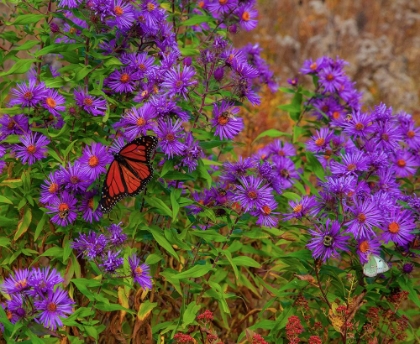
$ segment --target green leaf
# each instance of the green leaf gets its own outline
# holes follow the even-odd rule
[[[295,201],[299,201],[301,198],[301,196],[295,193],[291,192],[285,192],[281,194],[283,196],[288,199]]]
[[[231,265],[234,272],[235,277],[238,282],[239,279],[239,272],[237,267],[232,258],[232,256],[231,252],[227,250],[223,250],[222,252]]]
[[[202,238],[207,242],[209,243],[214,242],[226,242],[226,236],[222,235],[214,230],[212,229],[208,229],[210,230],[203,231],[199,230],[195,231],[193,231],[189,234]]]
[[[174,276],[174,278],[179,279],[197,278],[202,276],[206,274],[211,270],[212,270],[212,266],[209,264],[205,265],[196,265],[189,269],[178,274]]]
[[[189,48],[184,48],[180,47],[179,49],[182,55],[185,56],[194,56],[199,54],[199,50],[195,48],[187,47]]]
[[[193,26],[198,24],[211,22],[215,20],[214,18],[210,16],[200,15],[193,15],[188,19],[184,21],[179,25],[184,26]]]
[[[174,250],[171,245],[164,236],[163,237],[162,230],[158,227],[149,227],[148,229],[153,236],[157,243],[162,247],[175,258],[179,261],[179,258],[177,254]]]
[[[9,238],[5,237],[0,237],[0,247],[5,247],[9,246],[9,245],[11,241]]]
[[[237,257],[234,257],[233,260],[234,264],[235,264],[238,266],[243,266],[259,268],[261,265],[256,261],[253,258],[245,256],[241,256]]]
[[[37,225],[34,236],[34,238],[35,242],[38,238],[43,229],[48,218],[49,218],[47,214],[44,213]]]
[[[110,57],[112,58],[109,58],[105,61],[104,66],[108,67],[113,66],[119,66],[123,65],[121,61],[115,57]]]
[[[4,196],[0,195],[0,202],[3,203],[11,204],[12,206],[13,202],[9,200],[9,199]]]
[[[271,129],[267,130],[258,135],[254,140],[254,142],[258,140],[263,137],[277,137],[286,136],[290,137],[292,135],[289,133],[284,132],[274,129]]]
[[[10,50],[15,51],[29,50],[36,45],[41,43],[35,40],[28,40],[21,45],[14,47]]]
[[[203,161],[204,166],[221,166],[224,164],[220,162],[219,162],[206,159],[201,159],[202,163]]]
[[[200,158],[198,161],[198,171],[201,177],[206,180],[207,184],[207,188],[211,189],[212,179],[212,178],[207,169],[204,165]]]
[[[64,163],[62,159],[59,156],[52,148],[48,148],[48,155],[52,157],[56,160],[61,164],[63,164]]]
[[[13,25],[25,25],[29,24],[36,23],[42,19],[47,17],[46,16],[42,14],[25,14],[23,15],[18,16],[12,24]]]
[[[145,198],[148,204],[162,211],[163,215],[165,215],[171,217],[172,217],[173,214],[171,209],[159,198],[153,197],[154,198],[145,196]]]
[[[60,55],[62,55],[64,60],[69,62],[73,64],[78,64],[80,61],[81,56],[75,51],[70,51],[68,52],[60,52]]]
[[[144,321],[149,315],[154,308],[156,308],[157,304],[158,303],[152,303],[148,300],[144,301],[146,302],[141,303],[141,304],[138,311],[137,316],[140,321]]]
[[[145,263],[149,265],[153,265],[157,263],[163,259],[162,256],[159,255],[155,253],[151,253],[153,254],[148,255],[146,259]]]
[[[174,222],[176,218],[177,218],[180,207],[177,201],[177,198],[179,198],[179,189],[172,189],[171,191],[170,200],[171,198],[172,214],[172,219]],[[178,195],[175,194],[178,193]]]
[[[317,177],[322,181],[325,181],[325,171],[323,167],[314,154],[308,151],[306,151],[306,157],[310,167],[311,167],[312,172],[314,172]]]
[[[27,72],[31,67],[33,63],[38,61],[35,59],[20,59],[7,71],[0,73],[0,77],[6,76],[12,74],[22,74]]]
[[[55,246],[55,247],[48,248],[45,252],[41,254],[41,256],[58,257],[60,257],[60,259],[63,255],[63,248]]]
[[[74,81],[79,81],[86,77],[91,71],[92,70],[91,66],[87,65],[88,66],[84,66],[81,68],[77,68],[76,71],[74,78]]]
[[[192,301],[187,307],[183,315],[182,320],[183,321],[182,326],[182,328],[186,329],[185,328],[195,321],[198,311],[200,310],[202,306],[197,304],[195,301]]]
[[[24,213],[23,218],[19,221],[17,230],[14,237],[14,241],[18,240],[28,229],[30,224],[32,220],[32,213],[30,208],[27,208]]]
[[[125,311],[132,312],[131,310],[124,307],[118,304],[114,304],[101,302],[95,305],[95,308],[99,310],[107,312],[116,311]]]

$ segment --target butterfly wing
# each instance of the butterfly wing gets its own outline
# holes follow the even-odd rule
[[[142,191],[153,176],[153,169],[150,164],[151,156],[158,142],[156,138],[149,136],[145,136],[132,141],[122,148],[119,153],[115,155],[114,160],[110,166],[107,174],[102,192],[102,197],[99,204],[101,210],[105,213],[109,212],[116,203],[121,199],[127,196],[132,196],[136,195]]]
[[[375,262],[376,260],[377,268],[377,273],[383,273],[388,271],[389,270],[389,266],[388,265],[382,258],[378,256],[374,256]]]
[[[363,266],[363,272],[366,276],[371,277],[375,277],[378,273],[378,267],[374,255],[370,255],[369,258],[368,262]]]

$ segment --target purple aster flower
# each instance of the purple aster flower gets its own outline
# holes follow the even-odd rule
[[[156,131],[159,141],[161,147],[164,153],[171,158],[175,155],[181,155],[185,149],[185,145],[178,140],[184,136],[184,130],[182,127],[182,123],[178,120],[172,125],[172,119],[166,120],[168,121],[159,120],[158,126]]]
[[[106,173],[106,165],[110,164],[113,160],[113,156],[108,152],[106,147],[99,143],[94,142],[91,146],[86,146],[83,151],[83,153],[79,160],[81,172],[86,174],[90,180],[96,180],[102,173]]]
[[[286,189],[292,186],[294,182],[293,183],[293,179],[298,179],[299,175],[295,168],[295,166],[292,160],[286,157],[276,157],[273,161],[275,165],[275,169],[277,170],[278,174],[278,179],[281,184],[282,184],[284,189]]]
[[[303,196],[301,200],[299,201],[289,201],[289,205],[292,209],[292,213],[283,214],[284,216],[282,220],[287,221],[293,218],[297,218],[298,219],[302,218],[307,215],[315,215],[314,211],[313,210],[317,203],[314,196]]]
[[[327,128],[321,128],[320,130],[316,130],[316,135],[312,136],[311,140],[306,143],[306,146],[309,151],[317,153],[325,151],[329,145],[331,140],[333,136],[333,133]]]
[[[410,121],[410,123],[406,126],[401,127],[400,129],[405,143],[407,143],[410,148],[415,149],[419,148],[420,146],[420,127],[416,127],[412,121]]]
[[[325,67],[327,62],[327,58],[325,57],[321,57],[314,61],[311,59],[305,60],[301,69],[302,70],[300,70],[302,74],[317,74],[321,69]]]
[[[113,224],[107,228],[109,232],[109,236],[108,238],[112,245],[116,246],[120,246],[121,245],[126,241],[127,237],[120,225],[122,224],[121,222],[118,224]]]
[[[239,24],[244,30],[249,31],[255,29],[258,23],[257,16],[258,18],[258,12],[254,7],[253,5],[243,5],[238,9],[236,13],[238,16],[240,20],[239,19]]]
[[[276,227],[278,223],[278,212],[276,212],[272,211],[277,208],[277,204],[273,199],[271,200],[270,200],[260,208],[257,208],[251,211],[251,215],[255,216],[259,217],[258,218],[256,222],[257,225],[272,228]]]
[[[39,312],[41,312],[35,320],[43,325],[43,326],[52,330],[55,330],[59,327],[63,326],[62,320],[59,318],[66,318],[69,313],[70,315],[73,311],[71,306],[75,303],[69,297],[67,291],[65,291],[59,288],[54,291],[49,291],[48,295],[44,300],[34,301],[34,305]]]
[[[28,283],[29,272],[28,269],[23,269],[21,270],[16,270],[14,271],[14,275],[15,276],[11,275],[7,278],[5,278],[4,282],[1,286],[1,289],[5,292],[9,294],[20,293],[29,289],[31,287]]]
[[[366,113],[358,112],[353,113],[343,124],[344,128],[344,132],[350,135],[350,136],[361,137],[363,138],[374,132],[375,128],[372,124],[372,122],[375,118]]]
[[[382,239],[386,243],[392,241],[399,246],[403,246],[407,244],[412,241],[415,237],[413,232],[416,227],[414,220],[413,214],[408,210],[403,210],[396,208],[387,215],[386,215],[381,227],[384,232],[382,234]]]
[[[82,3],[82,0],[60,0],[59,4],[57,5],[60,7],[76,8],[77,7]]]
[[[77,210],[76,205],[77,201],[74,196],[67,192],[68,191],[63,191],[63,193],[56,197],[51,200],[49,205],[45,206],[49,209],[48,214],[54,214],[51,220],[52,222],[61,226],[66,226],[72,223],[76,220],[77,216]]]
[[[229,162],[225,162],[224,165],[225,175],[224,173],[220,178],[228,183],[236,183],[240,177],[244,177],[248,174],[249,170],[256,167],[255,162],[250,158],[245,158],[239,157],[238,161],[233,163]]]
[[[124,259],[121,257],[119,257],[121,250],[117,251],[118,252],[108,251],[107,253],[103,258],[102,262],[99,266],[103,268],[106,272],[110,273],[114,273],[117,269],[123,265]]]
[[[37,161],[45,157],[48,150],[46,146],[50,143],[50,140],[45,136],[39,133],[28,133],[20,137],[22,145],[16,144],[13,149],[16,153],[16,157],[20,158],[23,163],[29,162],[27,163],[31,165]]]
[[[79,210],[82,214],[82,218],[86,221],[90,223],[94,221],[99,221],[102,217],[102,213],[100,207],[97,207],[95,211],[94,208],[94,196],[98,194],[98,190],[91,190],[93,191],[88,191],[83,194],[83,196]]]
[[[378,180],[376,184],[376,187],[381,191],[389,195],[399,195],[401,194],[400,185],[397,181],[395,176],[395,172],[393,169],[383,168],[377,172]],[[385,166],[387,165],[382,165]]]
[[[138,80],[138,76],[131,67],[125,67],[120,70],[116,70],[110,74],[106,81],[107,86],[109,86],[114,92],[121,93],[130,93],[136,90],[136,84]]]
[[[195,141],[193,136],[191,132],[190,132],[186,135],[185,142],[185,148],[182,154],[183,156],[182,161],[181,159],[182,165],[187,167],[190,173],[196,169],[198,165],[198,159],[203,156],[203,152],[200,146],[198,141]]]
[[[393,150],[399,148],[399,143],[402,139],[402,135],[400,129],[392,122],[382,122],[377,124],[375,128],[375,136],[376,134],[375,142],[380,150]]]
[[[252,87],[252,83],[250,79],[240,77],[235,79],[235,93],[238,97],[242,99],[246,98],[252,105],[260,105],[261,101],[261,99],[257,92]]]
[[[152,289],[152,279],[150,275],[150,267],[146,264],[141,264],[140,266],[140,261],[138,257],[134,254],[129,258],[129,263],[131,271],[131,275],[134,279],[134,281],[138,283],[143,289]]]
[[[2,126],[0,130],[1,135],[0,138],[3,139],[12,134],[21,135],[27,133],[29,129],[29,123],[28,119],[25,115],[21,114],[13,116],[10,116],[6,114],[0,118],[0,123]]]
[[[154,64],[155,59],[147,54],[148,53],[137,53],[133,54],[129,54],[125,60],[123,58],[123,62],[128,64],[128,65],[136,70],[137,74],[140,79],[145,77],[152,73],[155,69]]]
[[[50,269],[50,267],[45,267],[40,269],[36,268],[32,270],[28,279],[28,283],[32,289],[28,291],[28,294],[34,297],[37,296],[42,296],[46,295],[49,291],[53,291],[55,286],[65,281],[62,276],[54,269]]]
[[[156,116],[155,108],[148,103],[144,103],[142,107],[138,108],[133,107],[132,109],[125,114],[120,122],[125,129],[124,135],[128,141],[132,141],[137,137],[147,135],[147,130],[155,130],[156,126],[154,120]]]
[[[338,250],[348,251],[348,243],[349,237],[344,234],[340,232],[341,224],[337,221],[332,221],[329,219],[327,219],[325,225],[319,226],[315,226],[315,230],[309,230],[310,235],[311,233],[312,238],[307,245],[307,248],[312,251],[312,256],[316,259],[321,259],[325,262],[328,258],[340,256]]]
[[[52,199],[56,197],[59,191],[60,187],[60,183],[59,181],[61,177],[60,177],[58,172],[53,172],[48,175],[50,176],[43,182],[45,183],[41,185],[41,193],[40,202],[44,204],[45,204],[49,203]]]
[[[87,234],[81,233],[77,239],[72,243],[72,248],[78,252],[78,256],[83,255],[83,258],[86,258],[90,260],[100,256],[103,252],[108,243],[107,238],[102,234],[98,234],[92,231]]]
[[[17,88],[11,89],[12,99],[9,103],[10,106],[19,105],[23,107],[35,107],[45,96],[46,92],[45,83],[36,84],[36,80],[30,79],[29,84],[23,83],[17,85]]]
[[[226,139],[232,139],[236,136],[243,130],[244,126],[243,119],[239,117],[234,116],[239,112],[239,108],[234,106],[231,102],[223,101],[219,104],[215,103],[213,107],[213,118],[211,121],[212,125],[215,129],[215,135],[219,136],[221,140]]]
[[[61,168],[60,175],[60,183],[66,186],[65,188],[78,193],[83,193],[92,182],[87,173],[82,167],[79,161],[75,161],[73,166],[69,163],[67,168]]]
[[[370,254],[371,255],[376,255],[380,256],[381,249],[381,243],[376,239],[366,239],[364,240],[358,240],[357,247],[357,253],[359,257],[361,264],[364,264],[368,262]]]
[[[14,324],[21,319],[23,319],[27,314],[26,310],[25,309],[24,299],[22,294],[13,294],[15,295],[11,295],[11,300],[7,300],[7,313],[11,312],[8,315],[8,319],[11,315],[10,322]]]
[[[236,193],[233,197],[233,201],[239,203],[243,207],[245,212],[250,210],[254,208],[261,208],[265,205],[270,203],[273,199],[272,193],[273,189],[267,185],[261,185],[264,181],[258,177],[252,176],[248,176],[246,177],[240,177],[239,180],[241,184],[236,188]]]
[[[341,175],[356,174],[357,172],[366,171],[368,168],[368,158],[365,153],[361,151],[351,153],[342,155],[342,164],[335,161],[332,161],[330,165],[332,175]]]
[[[418,167],[419,167],[419,163],[413,155],[409,151],[405,150],[397,150],[392,160],[394,169],[397,177],[402,177],[402,178],[411,176],[415,174]]]
[[[158,2],[154,0],[143,0],[141,4],[141,13],[142,19],[148,27],[155,27],[165,19],[165,12],[160,6]]]
[[[42,106],[49,111],[52,115],[56,116],[59,115],[59,111],[65,111],[65,106],[62,105],[65,104],[65,98],[61,95],[59,94],[57,90],[52,89],[48,89],[44,99],[42,101]]]
[[[184,66],[182,70],[180,66],[177,68],[172,66],[171,70],[167,71],[164,77],[164,82],[160,85],[166,89],[168,96],[181,95],[186,99],[188,92],[188,87],[195,85],[198,82],[192,78],[195,76],[195,71],[192,67],[188,66]]]
[[[354,193],[357,183],[357,178],[352,175],[346,175],[340,177],[334,176],[326,178],[326,182],[321,184],[325,190],[332,194],[333,194],[339,198],[343,198],[350,195]]]
[[[354,218],[347,223],[348,227],[347,231],[353,234],[356,239],[364,239],[376,236],[372,228],[374,226],[379,227],[383,220],[383,214],[379,210],[376,203],[371,199],[367,199],[363,201],[356,200],[354,206],[350,208]]]
[[[322,69],[319,73],[319,81],[320,85],[324,88],[326,92],[334,92],[338,91],[341,87],[346,78],[346,77],[342,75],[342,71],[329,67],[327,67]]]
[[[86,91],[80,89],[74,91],[75,100],[77,105],[85,111],[90,114],[94,116],[105,115],[106,107],[106,100],[99,98],[94,97],[89,95]]]
[[[270,152],[274,155],[281,157],[295,156],[296,154],[296,150],[292,143],[282,141],[277,139],[268,145]]]
[[[111,20],[108,20],[107,25],[111,26],[117,26],[121,30],[127,30],[132,26],[136,19],[133,7],[128,3],[123,0],[115,0],[111,10],[111,15],[115,18]]]
[[[215,0],[215,1],[208,4],[208,8],[211,12],[215,12],[217,14],[224,14],[231,13],[236,9],[238,4],[237,0]]]

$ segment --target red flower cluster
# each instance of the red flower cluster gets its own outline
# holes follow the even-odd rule
[[[204,320],[205,322],[208,321],[212,321],[213,319],[213,313],[209,310],[204,311],[202,314],[201,314],[197,316],[197,320]]]
[[[298,339],[299,334],[303,332],[304,330],[300,320],[298,316],[292,316],[288,318],[288,322],[286,326],[286,336],[289,341],[290,344],[294,344],[299,343],[299,337]]]
[[[189,335],[181,333],[176,333],[178,334],[175,334],[174,338],[177,344],[185,343],[194,343],[194,339]]]

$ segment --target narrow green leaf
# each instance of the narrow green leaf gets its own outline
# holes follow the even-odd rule
[[[25,25],[29,24],[36,23],[42,19],[47,17],[46,16],[42,14],[25,14],[23,15],[18,16],[12,24],[13,25]]]
[[[40,255],[43,256],[54,257],[58,257],[62,258],[63,254],[63,248],[59,247],[50,247],[52,248],[48,248],[45,252]]]
[[[289,133],[284,132],[274,129],[269,129],[259,134],[254,140],[254,142],[258,140],[263,137],[278,137],[285,136],[289,137],[292,135]]]
[[[152,311],[158,304],[156,303],[152,303],[148,300],[147,300],[141,304],[138,311],[137,316],[139,320],[144,321]]]
[[[40,42],[35,40],[29,40],[20,45],[12,48],[12,51],[17,51],[28,50],[35,46],[35,45],[40,44]]]
[[[188,19],[184,21],[179,25],[184,26],[191,26],[198,25],[198,24],[211,22],[215,20],[214,18],[210,16],[200,15],[193,15]]]
[[[178,274],[173,277],[177,279],[197,278],[202,276],[209,272],[211,269],[212,271],[212,266],[209,264],[205,265],[196,265],[189,269]]]
[[[288,199],[295,201],[299,201],[301,198],[302,197],[297,194],[292,192],[285,192],[281,194],[283,196]]]
[[[9,200],[9,199],[4,196],[0,195],[0,202],[2,203],[13,204],[13,202]]]
[[[176,218],[177,218],[180,207],[178,203],[176,198],[177,198],[176,194],[175,193],[179,190],[177,189],[172,189],[171,191],[170,200],[171,198],[172,214],[172,219],[174,222]]]
[[[233,262],[238,266],[243,266],[259,268],[261,265],[256,261],[252,258],[247,256],[238,256],[240,257],[235,257],[233,258]]]
[[[186,308],[182,318],[182,328],[184,328],[184,329],[195,321],[198,311],[200,310],[202,306],[198,304],[194,301],[192,301]]]
[[[48,215],[44,213],[37,225],[34,236],[34,237],[35,242],[38,238],[43,229],[48,218]]]
[[[171,209],[159,198],[153,197],[155,198],[145,196],[146,202],[150,205],[162,211],[163,214],[167,216],[172,217],[173,214]]]
[[[207,188],[211,189],[212,179],[212,178],[208,171],[206,167],[201,160],[200,158],[198,161],[198,170],[201,177],[206,180],[207,184]]]
[[[179,261],[179,258],[177,254],[174,250],[171,245],[166,239],[163,235],[161,231],[163,231],[158,227],[149,227],[148,229],[153,236],[157,243],[162,247],[175,258]]]
[[[322,181],[325,181],[325,171],[323,167],[314,154],[308,151],[306,153],[306,157],[310,167],[311,167],[312,172],[314,172],[317,177]]]
[[[9,238],[5,237],[0,237],[0,247],[5,247],[9,246],[9,245],[11,241]]]
[[[31,67],[33,63],[38,61],[35,59],[20,59],[7,71],[0,73],[0,77],[6,76],[12,74],[22,74],[27,72]]]
[[[234,272],[234,273],[236,280],[239,280],[239,272],[237,267],[232,258],[232,256],[231,252],[227,250],[223,250],[222,252],[231,265]]]

